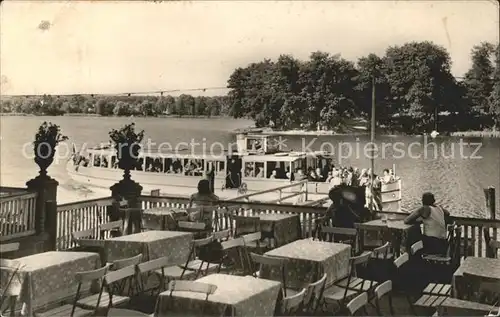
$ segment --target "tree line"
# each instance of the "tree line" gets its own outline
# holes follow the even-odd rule
[[[373,87],[375,91],[376,117],[378,124],[394,131],[410,133],[431,132],[437,125],[439,131],[450,131],[500,128],[500,48],[490,43],[481,43],[471,50],[472,66],[463,78],[454,78],[451,72],[451,58],[446,49],[430,42],[413,42],[399,46],[389,47],[383,57],[372,54],[359,58],[357,63],[323,52],[313,52],[308,60],[302,61],[288,55],[281,55],[275,62],[268,59],[234,70],[228,82],[231,113],[234,117],[252,117],[258,126],[271,126],[281,129],[331,129],[344,132],[349,130],[350,122],[359,118],[370,119]]]
[[[56,115],[77,113],[110,116],[154,116],[167,115],[190,116],[209,116],[228,115],[238,118],[244,117],[253,119],[259,127],[269,126],[279,129],[304,129],[308,130],[327,129],[345,133],[357,119],[370,119],[373,87],[375,91],[376,118],[379,125],[395,132],[412,133],[430,132],[437,126],[439,132],[449,131],[500,129],[500,45],[483,42],[471,49],[471,66],[463,78],[455,78],[451,73],[451,57],[445,48],[427,41],[388,47],[382,57],[372,53],[360,58],[355,62],[324,52],[313,52],[308,60],[302,61],[290,55],[282,55],[275,61],[267,59],[234,70],[228,81],[229,92],[227,96],[211,97],[183,94],[178,97],[168,96],[119,96],[89,95],[53,96],[48,95],[2,98],[1,108],[2,112]]]
[[[168,115],[185,116],[205,116],[207,117],[224,115],[229,112],[228,97],[224,96],[213,97],[201,96],[194,97],[191,95],[183,94],[177,97],[169,96],[139,96],[135,95],[129,96],[109,95],[111,96],[93,95],[71,95],[55,96],[51,95],[35,96],[12,96],[8,98],[2,98],[1,107],[2,112],[9,113],[22,113],[40,115],[91,114],[95,114],[103,116],[156,116]]]

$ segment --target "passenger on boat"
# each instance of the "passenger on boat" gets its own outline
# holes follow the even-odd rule
[[[308,178],[304,175],[304,174],[302,169],[297,169],[297,173],[296,171],[297,176],[296,177],[297,181],[302,181]]]
[[[368,186],[367,185],[369,181],[369,177],[366,169],[362,169],[360,174],[359,181],[359,185],[360,187],[364,186]]]
[[[433,254],[446,255],[448,247],[447,236],[447,222],[451,222],[449,220],[450,213],[442,207],[435,205],[435,198],[433,194],[429,192],[427,192],[422,195],[422,207],[412,212],[404,221],[407,224],[412,224],[422,222],[423,226],[423,230],[422,241],[424,245],[424,254]]]
[[[388,184],[394,182],[394,178],[389,169],[384,169],[383,174],[384,172],[384,175],[382,179],[382,183],[384,184]]]
[[[316,168],[315,175],[316,173],[316,180],[317,182],[321,182],[325,181],[326,177],[323,176],[322,171],[320,168]]]
[[[335,169],[332,173],[332,178],[331,178],[329,183],[330,185],[330,189],[340,186],[342,183],[342,179],[340,175],[340,171],[336,170]]]
[[[257,171],[256,177],[259,178],[264,178],[264,169],[262,168],[258,168],[258,167],[256,168],[258,172]]]
[[[210,185],[210,181],[207,179],[201,179],[198,184],[198,192],[191,195],[188,207],[190,208],[194,207],[213,206],[217,204],[220,198],[211,192]],[[211,212],[200,216],[200,211],[197,211],[190,214],[189,217],[190,221],[201,220],[208,223],[209,219],[211,224],[212,215]]]
[[[277,177],[277,170],[273,170],[269,178],[272,179],[276,179]]]

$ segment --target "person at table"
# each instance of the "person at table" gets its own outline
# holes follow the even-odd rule
[[[210,187],[210,181],[206,179],[201,179],[198,184],[198,192],[191,195],[188,207],[190,208],[195,207],[204,207],[213,206],[217,204],[220,198],[211,192]],[[189,213],[189,219],[192,221],[201,220],[210,224],[212,216],[211,211],[203,215],[200,215],[201,211],[200,210]]]
[[[447,236],[447,224],[450,214],[447,210],[439,206],[435,205],[435,198],[433,194],[429,192],[425,192],[422,197],[422,206],[413,212],[404,220],[405,224],[423,223],[422,241],[424,246],[423,252],[426,254],[433,254],[446,255],[448,247]]]
[[[371,218],[371,213],[364,205],[363,192],[356,188],[342,184],[329,190],[329,197],[333,203],[327,208],[327,214],[332,220],[334,226],[344,228],[355,228],[355,223],[364,222]]]

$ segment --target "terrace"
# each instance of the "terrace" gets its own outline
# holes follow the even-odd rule
[[[406,214],[378,213],[380,219],[361,224],[352,232],[336,232],[325,219],[326,208],[322,207],[239,201],[223,201],[212,211],[214,222],[209,233],[203,225],[184,222],[187,198],[145,195],[137,196],[136,206],[122,206],[112,197],[57,205],[46,186],[43,191],[32,188],[7,190],[1,200],[1,223],[2,257],[13,259],[23,283],[5,288],[4,281],[11,280],[3,275],[2,289],[16,304],[2,302],[16,314],[22,311],[28,315],[50,316],[58,314],[71,315],[75,296],[87,300],[92,294],[119,292],[115,306],[151,314],[156,306],[157,316],[174,311],[176,316],[187,314],[187,308],[210,315],[322,315],[345,314],[359,305],[361,313],[372,315],[388,314],[392,311],[397,315],[456,315],[460,314],[484,316],[491,310],[495,301],[491,293],[486,297],[476,294],[483,286],[483,282],[500,281],[500,263],[497,259],[497,231],[500,221],[494,219],[494,189],[489,189],[488,207],[493,219],[454,217],[454,224],[449,227],[451,247],[448,259],[428,257],[419,253],[419,228],[403,225],[401,220]],[[108,305],[105,298],[100,304],[95,295],[92,303],[78,301],[74,310],[94,315],[123,316],[125,312],[100,307]],[[211,249],[215,255],[204,258],[203,241],[220,241],[224,250]],[[112,289],[117,280],[133,280],[140,275],[138,287]],[[105,276],[108,281],[93,291],[83,280]],[[207,291],[208,299],[204,300],[191,291]],[[352,235],[352,239],[338,241],[337,234]],[[500,293],[497,282],[493,288],[493,295]],[[183,280],[189,283],[168,284],[173,280]],[[278,274],[282,264],[286,274]],[[153,287],[151,295],[143,289]],[[140,221],[134,220],[134,215],[140,215]],[[203,259],[211,264],[201,266]],[[181,288],[192,292],[180,292]],[[324,293],[319,291],[324,284]]]

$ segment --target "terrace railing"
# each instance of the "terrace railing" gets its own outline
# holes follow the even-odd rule
[[[107,208],[112,205],[112,197],[97,199],[74,203],[66,204],[58,206],[58,234],[57,249],[67,249],[75,246],[70,235],[74,231],[95,228],[100,224],[108,222]],[[227,207],[237,207],[230,209],[239,215],[254,215],[258,213],[298,214],[300,218],[303,238],[311,237],[315,227],[316,219],[326,214],[326,207],[266,203],[237,201],[221,201],[219,205]],[[459,217],[454,217],[455,223],[462,227],[462,254],[468,256],[486,257],[486,247],[482,233],[484,227],[488,230],[492,239],[497,239],[497,231],[500,227],[500,220]],[[190,199],[178,197],[141,195],[139,200],[143,209],[158,207],[168,207],[187,208]],[[392,213],[401,217],[407,215],[403,213]]]
[[[35,221],[36,213],[36,205],[37,193],[28,191],[26,189],[18,188],[10,188],[6,191],[2,187],[2,195],[0,198],[0,241],[5,241],[31,235],[36,233]]]
[[[57,227],[56,250],[62,250],[72,248],[76,245],[75,244],[72,238],[72,233],[77,231],[96,228],[101,224],[109,222],[107,210],[112,204],[113,199],[110,197],[105,198],[95,199],[60,205],[57,208]]]

